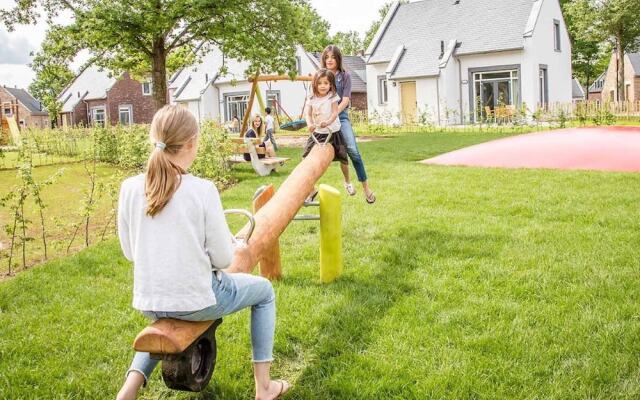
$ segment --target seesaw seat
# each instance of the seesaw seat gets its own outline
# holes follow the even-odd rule
[[[159,319],[141,331],[134,340],[133,346],[136,351],[147,352],[154,354],[178,354],[183,352],[212,325],[214,321],[199,321],[195,322],[172,319]]]

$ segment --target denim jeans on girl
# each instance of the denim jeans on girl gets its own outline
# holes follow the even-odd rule
[[[158,312],[146,311],[142,313],[151,320],[166,318],[172,318],[189,321],[199,321],[214,320],[233,313],[247,307],[251,307],[251,335],[253,362],[268,362],[273,360],[272,354],[274,338],[276,309],[274,292],[270,281],[264,278],[248,274],[237,273],[229,274],[222,272],[220,281],[214,276],[212,282],[212,287],[217,303],[207,308],[192,312]],[[136,352],[130,368],[127,373],[135,370],[143,374],[146,382],[159,361],[151,358],[149,353],[143,352]]]
[[[358,148],[352,126],[349,118],[347,108],[339,114],[339,119],[340,119],[342,136],[346,147],[348,156],[351,160],[356,171],[359,183],[367,181],[367,177],[363,161]]]

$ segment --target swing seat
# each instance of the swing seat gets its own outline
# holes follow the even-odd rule
[[[306,127],[307,125],[306,120],[304,119],[300,119],[289,122],[280,125],[280,129],[290,131],[297,131]]]

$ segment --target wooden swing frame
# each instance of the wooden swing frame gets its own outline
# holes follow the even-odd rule
[[[247,107],[247,111],[244,116],[241,127],[241,138],[245,135],[248,127],[249,119],[256,95],[258,94],[258,86],[259,82],[284,81],[286,80],[291,81],[309,82],[313,81],[313,76],[297,76],[292,78],[288,75],[261,75],[257,74],[248,78],[248,81],[252,83],[249,100]]]

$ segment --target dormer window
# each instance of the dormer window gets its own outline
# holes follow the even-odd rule
[[[148,96],[152,94],[152,83],[150,82],[146,82],[142,83],[142,91],[143,95]]]

